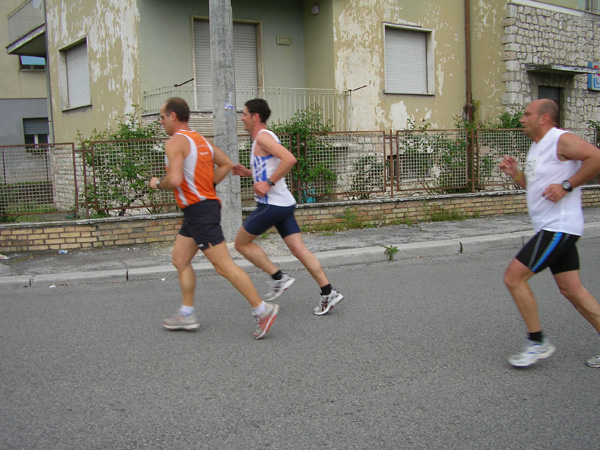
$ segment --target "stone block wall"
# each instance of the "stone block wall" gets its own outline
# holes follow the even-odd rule
[[[561,100],[562,116],[561,128],[580,128],[588,126],[587,121],[591,119],[596,120],[600,119],[600,92],[587,90],[587,75],[567,71],[550,73],[528,72],[526,65],[557,65],[577,67],[587,67],[589,62],[598,61],[600,57],[598,38],[600,34],[600,18],[596,15],[563,8],[542,7],[538,8],[512,3],[506,6],[507,16],[503,21],[505,34],[502,38],[504,49],[505,72],[502,77],[506,84],[505,94],[502,95],[502,102],[507,108],[516,107],[520,108],[538,97],[538,86],[562,88],[563,92]]]

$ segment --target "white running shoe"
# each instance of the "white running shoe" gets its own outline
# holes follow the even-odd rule
[[[274,300],[280,296],[295,282],[295,278],[284,272],[280,280],[273,280],[271,290],[263,299],[266,303]]]
[[[538,343],[527,339],[526,344],[521,352],[508,358],[508,362],[515,367],[528,367],[536,363],[537,361],[548,358],[554,354],[556,347],[550,343],[547,339],[544,339],[542,343]]]
[[[334,306],[343,300],[344,296],[334,289],[332,289],[330,295],[322,295],[318,306],[314,308],[313,313],[316,315],[324,315],[328,313]]]
[[[586,363],[587,366],[593,368],[600,368],[600,354],[589,359]]]
[[[162,325],[166,328],[172,330],[189,330],[187,331],[198,329],[200,325],[197,318],[196,314],[192,313],[190,316],[185,316],[178,312],[173,317],[163,320]]]

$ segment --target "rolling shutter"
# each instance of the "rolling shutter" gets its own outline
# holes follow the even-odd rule
[[[386,27],[385,32],[385,86],[386,92],[395,93],[418,93],[423,94],[428,92],[427,73],[427,33],[394,28]]]
[[[87,46],[85,42],[65,51],[68,93],[68,107],[72,108],[91,104],[90,96],[89,73],[87,51]]]
[[[256,41],[256,25],[243,23],[233,23],[234,60],[236,91],[237,104],[238,108],[248,99],[256,96],[255,90],[258,86],[258,67]],[[197,90],[197,108],[211,110],[213,106],[212,99],[212,71],[209,22],[205,20],[194,20],[194,27],[195,78]]]

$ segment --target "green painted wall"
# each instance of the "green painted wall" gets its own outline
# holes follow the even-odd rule
[[[207,18],[209,14],[208,0],[170,2],[166,9],[164,0],[145,0],[139,2],[140,14],[140,54],[142,85],[144,91],[183,82],[194,77],[193,56],[193,17]],[[302,4],[300,0],[282,2],[275,0],[267,0],[259,2],[248,2],[241,0],[232,0],[232,13],[234,21],[247,21],[260,24],[262,47],[262,62],[264,69],[264,87],[304,87],[305,82],[304,69],[304,33],[302,21]],[[291,37],[291,45],[287,46],[276,44],[277,34]]]
[[[306,87],[314,88],[329,89],[335,88],[334,55],[333,6],[333,0],[327,0],[316,2],[313,0],[304,0],[302,13],[304,25],[305,45],[305,61]],[[312,13],[311,8],[318,3],[319,11],[316,15]]]

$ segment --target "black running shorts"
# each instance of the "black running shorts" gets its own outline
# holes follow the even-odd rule
[[[519,261],[525,265],[534,273],[539,273],[548,266],[553,274],[557,274],[568,271],[579,270],[580,266],[576,243],[580,236],[557,232],[542,230],[533,237],[521,250],[516,257]]]
[[[184,218],[179,234],[183,236],[193,238],[200,250],[206,250],[211,245],[215,245],[219,244],[225,240],[220,223],[221,217],[221,203],[217,200],[205,200],[189,206],[183,210]]]

